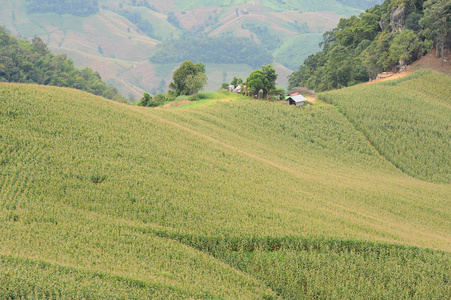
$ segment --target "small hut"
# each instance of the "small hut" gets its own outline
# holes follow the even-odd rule
[[[307,99],[303,96],[299,94],[298,95],[290,96],[286,98],[287,104],[287,105],[291,105],[300,106],[308,104],[306,103]]]

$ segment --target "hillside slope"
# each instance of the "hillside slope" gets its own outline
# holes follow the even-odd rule
[[[249,43],[255,43],[265,49],[271,42],[275,46],[268,50],[274,54],[276,64],[282,63],[278,71],[288,73],[297,68],[308,55],[318,50],[316,41],[321,38],[323,32],[334,27],[342,17],[360,13],[362,9],[380,2],[376,0],[362,1],[339,1],[333,0],[312,2],[303,0],[289,1],[231,1],[226,4],[220,1],[167,1],[151,0],[141,1],[119,0],[97,1],[99,6],[96,13],[84,15],[58,14],[61,10],[48,5],[31,11],[27,0],[1,1],[0,6],[0,24],[16,35],[30,39],[35,36],[40,36],[54,53],[62,54],[66,53],[73,59],[78,67],[90,67],[99,72],[104,80],[118,88],[125,97],[131,96],[138,100],[144,92],[155,92],[167,89],[172,74],[158,74],[157,70],[168,66],[148,63],[158,45],[169,40],[177,40],[181,37],[226,38],[242,37],[250,39]],[[234,76],[247,77],[252,70],[244,62],[237,66],[231,63],[221,66],[220,76],[216,76],[214,62],[208,62],[207,69],[210,80],[208,88],[216,90],[223,82],[230,82]],[[287,86],[286,76],[281,77],[278,82],[283,86]],[[182,61],[173,61],[169,71],[173,70]],[[298,53],[299,41],[308,40],[302,47],[302,51]],[[247,66],[248,70],[244,74],[236,71]],[[75,3],[81,0],[68,1]],[[298,47],[292,45],[298,42]],[[234,53],[228,53],[232,58]]]
[[[239,298],[243,299],[320,297],[331,298],[392,296],[398,298],[411,296],[447,298],[450,294],[451,236],[450,185],[432,183],[413,178],[399,170],[375,149],[363,134],[334,107],[326,105],[300,109],[256,100],[230,99],[190,108],[152,109],[119,104],[74,90],[30,85],[0,84],[0,221],[0,296],[7,297],[34,295],[98,298],[124,297],[185,298]]]
[[[407,77],[370,85],[361,85],[352,89],[343,89],[321,95],[322,98],[338,106],[341,111],[364,133],[379,152],[400,169],[411,175],[424,180],[447,183],[451,183],[451,133],[449,120],[451,120],[451,97],[448,86],[451,86],[451,76],[445,76],[429,71],[419,71]]]

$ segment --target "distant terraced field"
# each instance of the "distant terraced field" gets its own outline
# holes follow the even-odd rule
[[[446,75],[422,73],[389,86],[376,84],[347,89],[326,95],[334,105],[318,105],[300,109],[280,104],[236,97],[168,109],[153,109],[119,104],[75,90],[31,85],[0,84],[0,285],[0,298],[149,298],[243,299],[375,298],[399,298],[446,299],[451,296],[451,184],[419,180],[397,167],[378,147],[390,141],[389,134],[381,141],[366,130],[366,117],[352,118],[352,110],[338,97],[345,92],[349,101],[374,101],[382,88],[389,94],[410,86],[409,99],[419,97],[434,115],[430,119],[444,120],[445,131],[429,136],[428,144],[439,145],[449,123],[448,85],[439,84],[441,92],[426,97],[423,87],[450,80]],[[433,124],[416,114],[415,131],[427,132]],[[410,117],[418,106],[405,106],[403,97],[394,98]],[[405,165],[417,170],[422,161],[405,160]],[[425,167],[438,178],[446,178],[439,169]],[[364,115],[373,114],[379,119],[379,110],[375,108]],[[399,140],[395,130],[391,137]],[[443,151],[450,151],[442,142]],[[440,104],[442,109],[431,109]]]

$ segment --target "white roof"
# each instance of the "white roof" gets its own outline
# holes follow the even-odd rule
[[[297,95],[289,97],[295,102],[297,103],[306,101],[307,100],[304,96],[300,95]]]
[[[234,92],[238,92],[241,91],[241,85],[238,85],[234,90]]]

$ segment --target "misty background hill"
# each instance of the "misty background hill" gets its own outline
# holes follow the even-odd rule
[[[126,97],[139,99],[144,92],[156,93],[165,91],[171,79],[173,70],[185,60],[201,61],[206,64],[209,81],[207,89],[217,89],[222,82],[230,82],[234,76],[246,78],[252,70],[273,62],[279,74],[279,85],[286,88],[288,75],[299,67],[307,56],[318,51],[323,33],[335,27],[340,18],[360,14],[363,10],[381,2],[377,0],[364,1],[328,0],[318,1],[290,0],[250,1],[234,0],[226,2],[211,0],[200,1],[116,0],[18,0],[0,2],[0,24],[14,35],[31,40],[35,36],[40,36],[52,52],[59,54],[67,54],[78,67],[90,67],[99,73],[106,82],[115,86]]]

